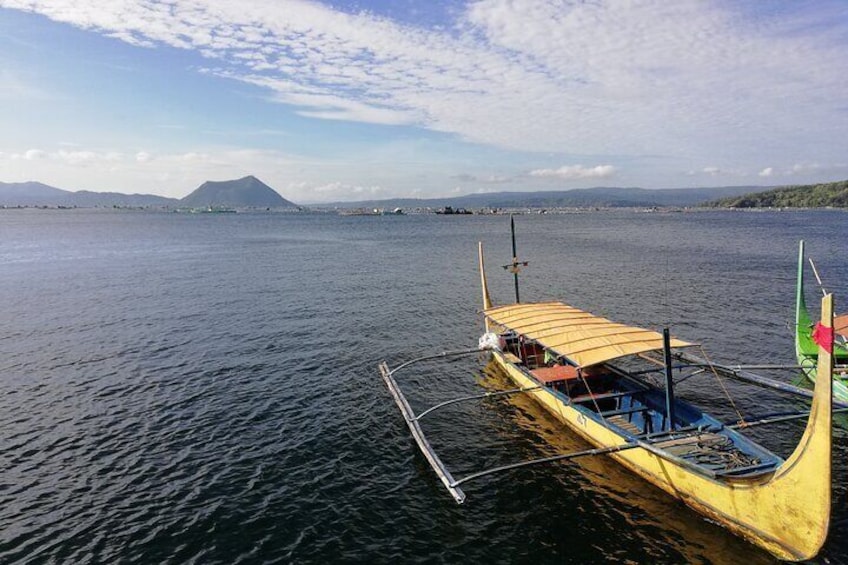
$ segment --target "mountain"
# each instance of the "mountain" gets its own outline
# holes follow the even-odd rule
[[[155,195],[141,194],[127,194],[112,192],[95,192],[82,190],[75,192],[69,193],[68,205],[80,207],[171,207],[178,206],[179,202],[175,199]]]
[[[815,208],[826,207],[848,208],[848,180],[838,182],[809,185],[796,185],[780,187],[765,191],[748,193],[738,196],[720,199],[704,204],[711,207],[732,208],[789,207]]]
[[[599,187],[564,191],[510,192],[474,194],[449,198],[425,199],[398,199],[322,204],[321,207],[350,208],[438,208],[449,206],[456,208],[545,208],[568,207],[657,207],[674,206],[678,207],[695,206],[708,200],[739,195],[751,191],[754,187],[721,187],[678,189],[654,189]]]
[[[180,201],[181,205],[198,208],[210,206],[280,208],[296,208],[297,205],[287,200],[271,188],[253,176],[247,176],[240,179],[225,181],[207,181]]]
[[[37,182],[9,183],[0,183],[0,206],[62,206],[87,208],[92,207],[194,207],[203,208],[210,206],[280,208],[296,208],[296,205],[285,199],[272,189],[254,177],[250,176],[241,179],[221,182],[208,181],[184,198],[180,200],[153,195],[139,194],[126,194],[114,192],[68,191]]]
[[[0,182],[0,206],[28,206],[65,205],[68,198],[72,193],[38,182],[6,183]]]
[[[115,206],[128,207],[158,207],[177,206],[178,200],[153,195],[128,194],[109,192],[103,193],[99,192],[83,191],[73,192],[60,189],[38,182],[8,183],[0,183],[0,206],[44,206],[109,207]]]

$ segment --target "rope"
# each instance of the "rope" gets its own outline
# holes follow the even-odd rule
[[[729,401],[733,409],[736,413],[738,417],[738,422],[743,428],[745,424],[745,420],[729,392],[712,363],[703,346],[698,346],[710,369],[714,375]]]
[[[701,465],[713,465],[731,469],[759,464],[761,460],[754,456],[748,455],[736,448],[731,438],[724,436],[717,436],[706,438],[699,437],[694,450],[682,456]]]
[[[578,368],[578,376],[582,381],[590,395],[591,398],[597,413],[601,418],[606,423],[606,419],[602,414],[594,393],[591,389],[582,372],[582,368]]]

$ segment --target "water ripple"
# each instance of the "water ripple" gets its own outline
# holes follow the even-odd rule
[[[243,214],[204,218],[169,214],[80,211],[65,213],[4,213],[4,275],[0,283],[6,306],[0,327],[0,562],[250,563],[254,562],[555,563],[624,562],[768,563],[772,559],[603,458],[525,469],[467,484],[468,503],[456,506],[423,460],[375,370],[384,357],[395,363],[429,352],[473,346],[480,331],[474,252],[481,237],[493,259],[511,256],[503,218],[345,218],[324,216]],[[791,317],[795,247],[806,222],[788,222],[779,214],[656,216],[611,211],[603,215],[520,217],[521,247],[532,264],[522,282],[522,296],[563,299],[624,322],[672,324],[680,335],[706,343],[717,361],[754,355],[760,361],[791,362],[792,340],[784,322]],[[488,466],[586,447],[528,399],[519,397],[451,406],[423,421],[435,447],[458,476]],[[399,376],[416,410],[445,399],[503,385],[481,370],[481,358],[471,357],[422,365]],[[844,286],[848,273],[836,258],[842,242],[825,229],[806,236],[822,271]],[[691,380],[680,391],[725,418],[734,414],[714,382]],[[791,409],[797,404],[727,383],[742,410]],[[788,424],[771,433],[760,430],[753,436],[785,456],[799,436],[801,425]],[[848,544],[833,535],[822,557],[834,563],[848,560]],[[490,273],[495,296],[510,297],[512,280]],[[846,470],[836,463],[834,499],[846,496]],[[810,221],[840,223],[842,216],[811,213]],[[837,441],[833,461],[846,461],[846,447]],[[833,524],[845,522],[845,510],[836,505]]]

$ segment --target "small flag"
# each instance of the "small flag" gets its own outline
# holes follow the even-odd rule
[[[834,331],[832,327],[827,327],[818,322],[817,321],[812,336],[813,340],[826,351],[832,354],[832,350],[834,335]]]

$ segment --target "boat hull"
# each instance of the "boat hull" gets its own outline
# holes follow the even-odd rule
[[[827,535],[830,506],[830,436],[824,437],[823,429],[816,434],[809,427],[794,454],[774,472],[750,478],[715,478],[702,474],[644,448],[637,448],[608,455],[625,467],[691,507],[780,558],[787,560],[805,560],[817,554]],[[565,402],[550,389],[542,388],[529,393],[556,418],[597,448],[626,444],[628,437],[589,415],[585,410]],[[519,387],[530,387],[539,385],[522,368],[511,362],[499,351],[493,351],[494,360]],[[828,477],[820,476],[825,469]]]
[[[817,368],[818,360],[817,355],[809,355],[802,352],[796,341],[796,354],[797,360],[803,374],[809,382],[815,384],[817,379]],[[834,371],[831,376],[832,380],[832,391],[834,399],[844,403],[848,403],[848,376],[841,372]],[[848,356],[839,358],[838,362],[843,365],[848,364]]]

